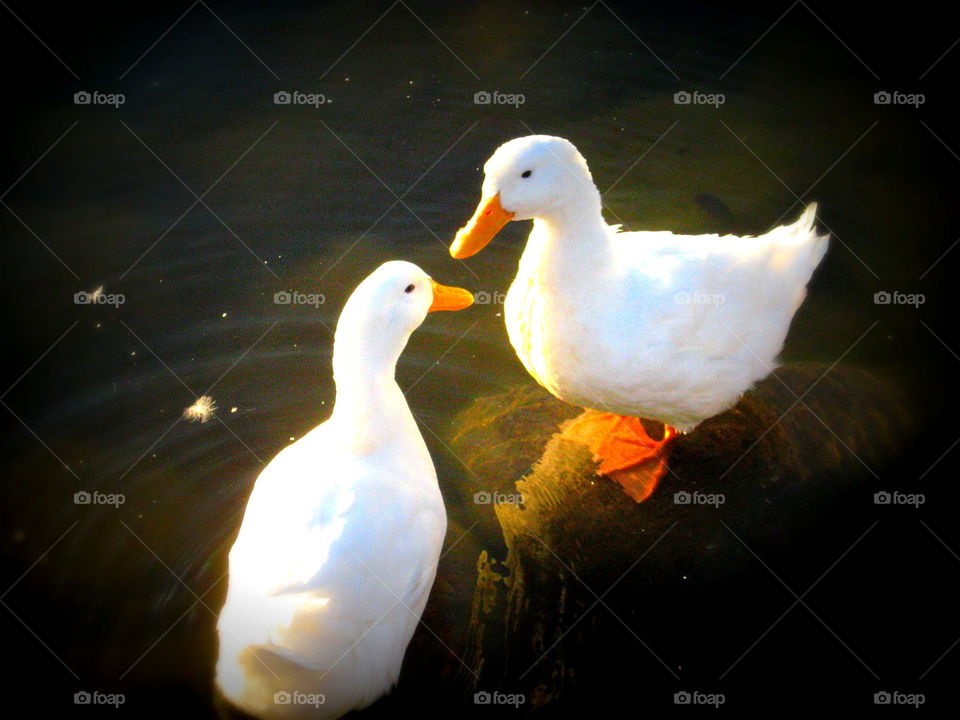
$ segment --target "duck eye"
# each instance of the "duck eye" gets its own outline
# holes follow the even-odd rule
[[[531,176],[532,172],[531,170],[525,170],[521,175],[522,178],[527,178]]]
[[[405,289],[405,293],[409,293],[413,292],[415,288],[415,284],[409,284]]]

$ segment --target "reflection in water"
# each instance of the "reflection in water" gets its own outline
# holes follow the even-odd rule
[[[445,249],[479,193],[481,162],[504,140],[537,131],[570,137],[589,160],[610,220],[633,229],[757,233],[800,211],[796,194],[811,188],[836,239],[786,342],[785,357],[834,362],[875,321],[875,278],[919,277],[943,234],[934,181],[921,159],[931,139],[893,112],[878,125],[861,70],[840,45],[800,21],[780,25],[776,42],[760,43],[720,84],[716,80],[770,22],[704,11],[695,23],[685,14],[622,15],[661,57],[662,63],[602,7],[589,14],[550,53],[542,54],[581,14],[504,5],[432,8],[427,29],[399,5],[345,55],[373,19],[342,3],[326,9],[224,19],[283,80],[279,81],[208,15],[193,11],[119,83],[127,97],[121,109],[63,107],[58,96],[35,109],[31,134],[44,148],[79,118],[79,123],[4,199],[61,260],[51,257],[9,213],[1,219],[22,272],[11,278],[10,366],[28,370],[3,400],[20,419],[7,416],[7,449],[18,451],[3,489],[4,547],[10,584],[42,557],[5,600],[77,675],[76,685],[117,687],[145,699],[160,686],[182,688],[157,702],[205,705],[214,647],[214,615],[223,600],[225,560],[254,477],[275,453],[325,419],[334,396],[330,378],[331,329],[349,290],[379,262],[407,258],[448,283],[487,293],[495,302],[431,322],[412,339],[396,373],[436,461],[457,553],[441,564],[435,620],[445,639],[455,638],[469,603],[479,550],[499,543],[494,526],[476,524],[475,479],[449,448],[452,417],[474,398],[529,381],[507,341],[498,303],[516,270],[526,223],[506,228],[482,255],[458,264]],[[907,351],[928,341],[913,324],[891,316],[844,359],[893,376],[930,409],[940,404],[927,382],[942,354]],[[118,41],[115,57],[137,59],[165,24],[152,19]],[[714,88],[728,95],[722,107],[675,105],[674,91]],[[329,101],[318,108],[273,105],[273,93],[285,89],[324,93]],[[525,93],[523,106],[476,106],[471,99],[478,90]],[[98,287],[125,296],[122,304],[72,304],[73,293]],[[74,505],[77,490],[124,494],[120,507]],[[204,395],[218,406],[208,423],[188,423],[182,411]],[[28,661],[60,670],[44,648],[27,637]],[[928,208],[911,219],[910,244],[903,244],[903,207]],[[315,296],[316,303],[275,302],[282,292]],[[42,151],[31,145],[15,167],[27,169]],[[894,160],[880,152],[893,138],[901,151]]]

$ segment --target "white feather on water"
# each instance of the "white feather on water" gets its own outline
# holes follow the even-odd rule
[[[198,397],[194,403],[183,411],[183,417],[190,422],[196,422],[205,423],[214,416],[217,406],[212,396],[205,395]]]

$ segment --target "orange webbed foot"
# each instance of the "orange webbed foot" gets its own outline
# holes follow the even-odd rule
[[[598,474],[605,475],[620,484],[626,494],[639,503],[648,498],[653,492],[666,471],[666,457],[669,445],[676,436],[676,430],[664,424],[664,438],[656,441],[649,436],[639,418],[587,410],[568,424],[563,431],[563,437],[585,444],[591,452],[595,461],[599,463]]]

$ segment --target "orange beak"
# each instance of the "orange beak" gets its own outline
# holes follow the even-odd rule
[[[428,312],[439,311],[453,311],[462,309],[468,307],[473,304],[474,300],[473,294],[464,289],[460,288],[441,285],[431,279],[433,294],[433,301]]]
[[[488,198],[482,199],[470,221],[462,228],[458,232],[450,248],[450,254],[457,259],[467,258],[477,253],[487,245],[505,224],[513,218],[514,213],[504,210],[500,203],[499,193]]]

